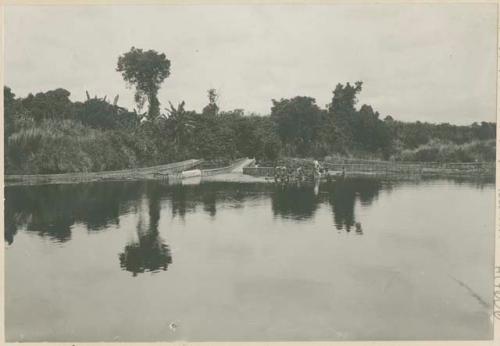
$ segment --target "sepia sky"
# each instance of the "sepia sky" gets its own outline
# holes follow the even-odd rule
[[[121,106],[133,107],[133,89],[127,89],[121,75],[115,71],[117,58],[132,46],[164,52],[171,61],[171,75],[163,84],[159,97],[163,107],[170,101],[177,103],[185,99],[187,109],[200,110],[207,102],[206,89],[215,88],[220,92],[220,107],[225,110],[243,108],[247,112],[270,114],[271,99],[287,98],[299,95],[315,97],[320,107],[329,103],[335,84],[361,80],[365,83],[358,104],[371,104],[384,117],[389,114],[397,119],[468,124],[477,121],[494,121],[496,109],[496,32],[497,16],[495,4],[422,4],[416,5],[301,5],[123,6],[9,6],[5,11],[5,82],[19,96],[60,87],[70,90],[72,100],[84,100],[86,89],[93,95],[113,97],[119,93]]]

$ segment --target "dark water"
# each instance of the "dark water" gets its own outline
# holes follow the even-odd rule
[[[311,187],[280,189],[269,185],[209,183],[194,186],[168,186],[153,182],[104,183],[6,188],[5,226],[6,256],[5,292],[6,334],[8,341],[148,341],[179,340],[198,341],[424,339],[487,339],[492,337],[492,322],[494,231],[494,183],[447,181],[394,182],[371,180],[346,180],[321,185],[318,192]]]

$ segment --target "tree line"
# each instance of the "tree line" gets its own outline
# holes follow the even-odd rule
[[[270,165],[282,156],[321,158],[332,155],[351,157],[417,161],[493,161],[495,157],[496,124],[488,122],[474,123],[468,126],[397,121],[390,116],[383,117],[368,104],[358,105],[358,98],[363,86],[362,82],[338,84],[332,93],[331,102],[324,107],[319,106],[314,98],[303,96],[271,101],[270,115],[246,115],[242,109],[222,111],[218,105],[218,92],[213,89],[207,90],[208,103],[200,112],[186,109],[186,103],[161,105],[157,95],[162,83],[170,74],[170,62],[165,55],[152,50],[146,51],[134,47],[118,58],[117,69],[129,86],[135,88],[134,96],[136,108],[132,111],[118,105],[118,97],[112,102],[105,98],[87,96],[85,102],[72,102],[68,91],[61,88],[17,98],[9,87],[4,86],[4,116],[5,166],[7,174],[82,172],[121,169],[166,163],[192,158],[228,160],[244,156],[253,157]]]

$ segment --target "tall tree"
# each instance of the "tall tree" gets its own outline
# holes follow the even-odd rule
[[[277,125],[277,130],[280,137],[287,148],[288,154],[292,154],[305,155],[310,154],[315,141],[318,139],[318,132],[321,128],[322,116],[322,110],[318,107],[314,98],[301,96],[298,96],[291,99],[272,100],[271,117]]]
[[[216,90],[217,89],[212,88],[207,91],[208,95],[209,103],[208,105],[204,107],[202,113],[205,115],[210,115],[214,116],[218,114],[219,108],[217,104],[218,98],[219,96]]]
[[[170,62],[163,53],[160,54],[153,50],[144,51],[138,48],[132,47],[130,51],[119,57],[116,70],[121,73],[125,81],[130,85],[134,85],[136,90],[135,95],[135,100],[140,110],[147,100],[148,103],[148,118],[152,120],[158,117],[160,113],[160,104],[157,95],[161,84],[170,74]]]
[[[361,92],[362,88],[362,82],[360,80],[353,85],[347,83],[346,85],[338,84],[333,92],[332,102],[328,106],[329,115],[334,120],[336,131],[335,136],[337,141],[336,145],[342,152],[351,147],[355,133],[354,124],[356,111],[355,106],[357,102],[357,94]]]
[[[357,95],[362,89],[362,81],[357,81],[354,85],[350,85],[348,82],[345,86],[339,83],[333,92],[332,102],[329,106],[329,110],[334,113],[342,112],[351,113],[355,111],[354,107],[357,102]]]

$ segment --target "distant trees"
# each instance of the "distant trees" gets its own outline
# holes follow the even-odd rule
[[[392,140],[390,134],[389,129],[385,123],[379,119],[379,113],[373,110],[371,106],[367,105],[363,105],[358,112],[354,113],[356,118],[354,123],[353,130],[355,134],[354,140],[359,148],[362,150],[376,152],[380,152],[384,158],[388,158]]]
[[[148,103],[148,118],[151,120],[156,119],[160,113],[160,104],[157,95],[161,84],[170,74],[170,62],[163,53],[159,53],[153,50],[144,51],[138,48],[132,47],[130,51],[124,54],[118,58],[117,66],[116,70],[121,73],[125,81],[131,85],[134,85],[136,90],[135,95],[135,100],[140,111],[147,100]]]
[[[471,125],[472,135],[471,137],[476,137],[481,140],[492,139],[490,138],[495,138],[496,132],[496,124],[494,123],[490,123],[482,121],[480,125],[476,122],[475,122]]]
[[[300,96],[272,101],[270,116],[246,115],[242,109],[221,111],[218,104],[218,92],[214,89],[208,89],[208,104],[199,112],[187,109],[184,101],[175,106],[171,102],[162,115],[157,94],[161,84],[170,74],[170,63],[165,56],[152,50],[146,51],[132,47],[130,51],[119,57],[117,69],[128,83],[136,87],[135,97],[140,109],[145,102],[149,103],[147,118],[154,121],[141,122],[137,111],[131,112],[103,98],[87,98],[86,102],[71,102],[68,91],[60,88],[17,98],[10,88],[4,86],[5,164],[7,174],[83,172],[119,169],[152,165],[194,158],[199,158],[223,162],[243,156],[252,157],[270,164],[285,156],[320,158],[329,155],[413,161],[468,161],[482,160],[491,161],[495,159],[496,123],[483,122],[465,126],[397,121],[390,115],[381,120],[380,114],[369,105],[363,104],[358,108],[358,96],[362,90],[363,82],[337,84],[333,92],[331,103],[324,107],[318,106],[314,97]]]
[[[339,83],[333,92],[333,96],[332,101],[328,106],[328,110],[334,114],[345,115],[347,116],[355,111],[355,106],[357,102],[357,95],[361,92],[363,83],[361,81],[357,81],[354,85],[350,85],[348,82],[345,86]]]
[[[31,117],[36,121],[40,121],[46,119],[69,119],[72,115],[72,107],[73,105],[69,98],[70,92],[61,88],[57,89],[38,93],[34,95],[30,94],[21,101],[22,107],[30,110]]]
[[[125,109],[111,104],[102,99],[92,98],[83,103],[75,103],[75,117],[84,124],[92,128],[99,129],[107,129],[130,128],[136,126],[138,121],[136,114],[129,112]]]
[[[358,81],[352,85],[348,82],[346,85],[338,84],[333,92],[332,102],[328,106],[328,113],[336,127],[335,132],[337,136],[336,143],[336,150],[344,153],[357,151],[374,153],[386,159],[389,157],[392,140],[390,132],[386,123],[380,119],[380,115],[369,105],[363,104],[358,111],[355,107],[358,101],[357,95],[362,91],[362,82]],[[389,116],[388,121],[392,121]]]
[[[383,121],[387,126],[395,146],[405,149],[413,149],[426,144],[433,140],[461,145],[476,140],[483,140],[494,139],[496,136],[496,123],[481,122],[481,124],[475,123],[469,126],[463,126],[453,125],[448,123],[434,124],[419,121],[413,122],[404,122],[393,120]]]
[[[301,156],[313,154],[314,143],[318,140],[318,136],[322,126],[324,114],[322,110],[317,106],[314,98],[308,97],[298,96],[291,99],[272,100],[271,114],[271,118],[277,125],[278,134],[284,145],[286,153],[290,155],[297,155]]]
[[[219,96],[216,90],[217,89],[212,88],[207,91],[208,95],[209,103],[203,108],[202,113],[204,115],[214,116],[218,114],[219,108],[217,104],[218,98]]]
[[[4,142],[12,131],[14,124],[14,114],[19,114],[15,110],[15,104],[17,103],[15,99],[15,95],[9,87],[5,86],[3,91],[4,95]]]
[[[496,152],[496,144],[494,139],[486,140],[476,140],[462,144],[458,144],[450,142],[445,142],[434,139],[427,143],[414,149],[404,149],[398,152],[394,155],[394,159],[398,161],[436,162],[491,162],[495,160]]]
[[[222,111],[218,103],[219,93],[213,88],[208,90],[208,104],[199,112],[187,109],[184,101],[176,106],[170,103],[165,114],[161,114],[158,93],[162,83],[170,74],[170,62],[163,53],[133,47],[118,58],[116,69],[128,84],[135,87],[135,100],[138,110],[131,112],[117,105],[117,99],[111,104],[105,99],[92,98],[87,94],[86,102],[71,102],[69,91],[61,88],[17,98],[10,88],[4,86],[5,164],[7,173],[57,173],[77,171],[96,171],[150,165],[192,158],[227,160],[243,156],[253,157],[265,161],[277,161],[281,156],[314,157],[319,158],[328,155],[426,161],[431,160],[448,161],[493,160],[497,124],[484,122],[463,126],[398,121],[388,115],[382,121],[380,114],[366,103],[358,107],[358,98],[363,86],[363,81],[336,85],[330,103],[325,107],[317,106],[315,98],[303,96],[273,100],[269,116],[246,115],[242,109]],[[139,113],[147,102],[147,122]]]
[[[359,117],[357,116],[355,106],[357,102],[357,94],[361,92],[362,88],[362,82],[359,81],[354,84],[354,86],[349,83],[345,85],[338,83],[333,93],[332,102],[327,106],[328,110],[328,116],[335,125],[336,143],[336,147],[339,152],[346,153],[353,147],[356,133],[355,127]]]
[[[236,135],[235,143],[237,152],[242,156],[251,157],[261,160],[276,161],[281,153],[282,145],[276,129],[276,125],[270,117],[252,116],[245,116],[236,114],[232,122],[233,130]]]

